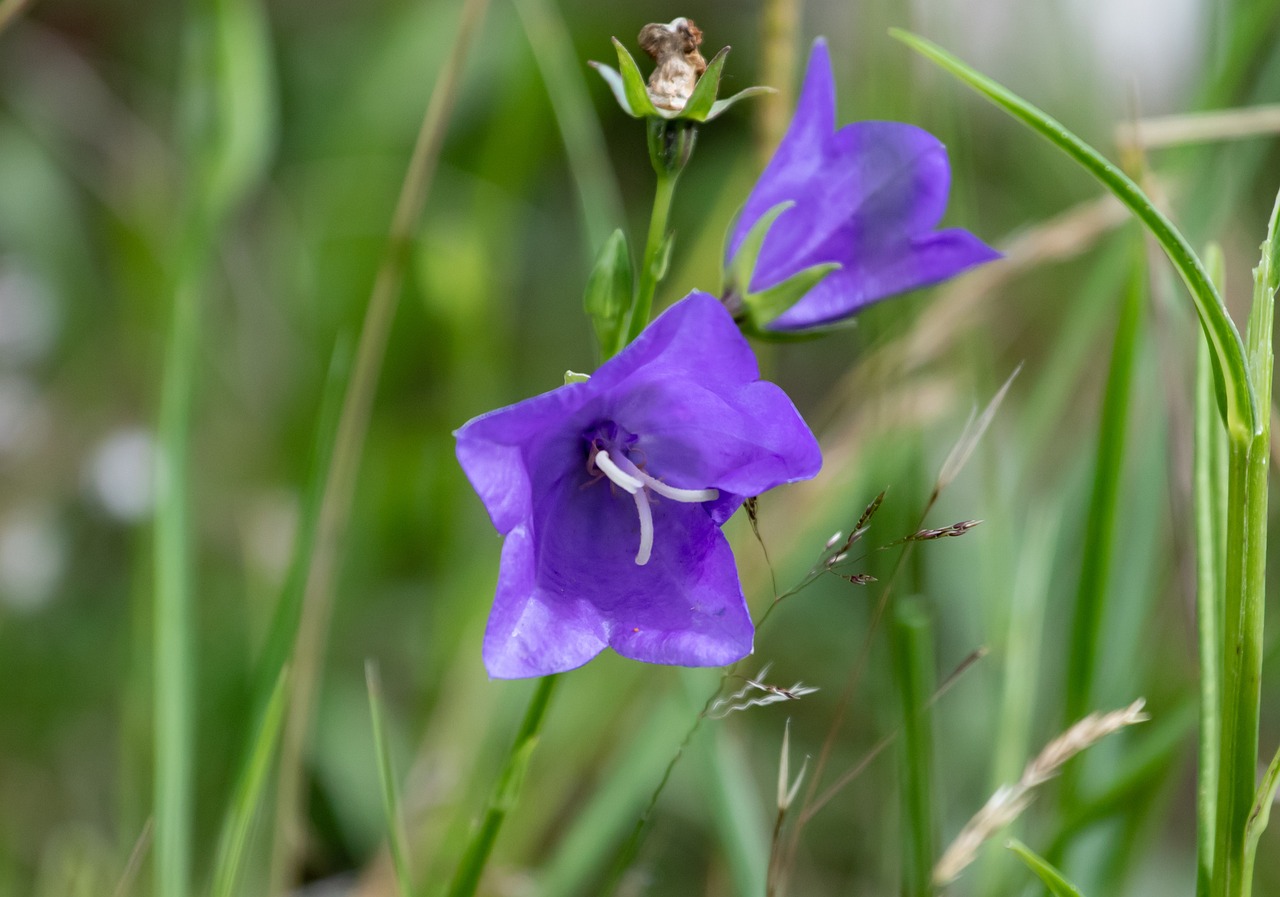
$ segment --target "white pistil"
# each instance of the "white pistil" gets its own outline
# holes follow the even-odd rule
[[[637,494],[644,484],[641,480],[623,471],[610,457],[607,451],[601,449],[594,458],[595,464],[611,481],[631,494]]]
[[[640,524],[640,544],[635,560],[636,564],[642,566],[647,564],[651,557],[653,544],[653,519],[646,488],[666,498],[683,503],[699,503],[719,499],[718,489],[684,489],[668,485],[647,474],[636,466],[623,454],[615,461],[606,450],[599,450],[593,459],[594,465],[612,482],[632,495],[636,505]]]

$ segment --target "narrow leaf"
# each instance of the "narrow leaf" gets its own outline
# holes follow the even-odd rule
[[[389,846],[399,897],[413,897],[412,882],[408,864],[407,840],[399,800],[397,784],[387,739],[380,678],[375,664],[371,661],[366,661],[366,682],[369,699],[373,737],[378,767],[379,779],[382,790],[383,806]]]
[[[287,667],[280,671],[240,774],[221,834],[210,894],[214,897],[230,897],[237,892],[237,885],[246,852],[252,824],[261,803],[262,795],[275,753],[283,723],[288,671]]]
[[[961,80],[1050,141],[1094,176],[1136,215],[1162,247],[1189,289],[1198,315],[1212,349],[1216,395],[1221,413],[1234,442],[1243,444],[1260,431],[1258,405],[1246,366],[1243,342],[1205,268],[1184,237],[1132,180],[1102,155],[1046,113],[976,71],[931,42],[902,30],[891,29],[890,34]]]
[[[1036,875],[1055,897],[1083,897],[1080,891],[1062,875],[1060,871],[1017,839],[1011,839],[1006,846],[1015,852]]]

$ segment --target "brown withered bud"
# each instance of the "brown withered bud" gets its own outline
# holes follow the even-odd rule
[[[702,32],[692,20],[680,16],[669,23],[649,23],[641,31],[638,38],[639,45],[657,64],[648,81],[648,92],[651,100],[658,108],[676,111],[683,109],[692,93],[697,81],[706,70],[707,64],[698,49],[702,41]]]

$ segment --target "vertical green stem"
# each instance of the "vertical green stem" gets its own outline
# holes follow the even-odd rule
[[[650,222],[639,279],[637,293],[628,320],[624,346],[634,340],[649,322],[657,285],[665,274],[667,255],[667,225],[679,172],[659,171]]]
[[[890,629],[894,673],[902,712],[901,764],[900,768],[903,823],[902,893],[907,897],[928,897],[932,892],[931,874],[936,852],[933,792],[933,753],[930,699],[935,687],[935,675],[931,626],[926,610],[918,598],[910,598],[895,603],[893,624]]]
[[[471,836],[448,892],[448,897],[472,897],[475,893],[498,833],[508,813],[517,803],[523,782],[533,751],[537,744],[542,724],[558,675],[543,676],[538,682],[520,729],[507,756],[482,820]]]
[[[1230,452],[1225,613],[1223,632],[1223,690],[1213,888],[1213,897],[1248,897],[1250,890],[1247,829],[1256,789],[1265,593],[1266,545],[1272,368],[1272,336],[1275,293],[1274,243],[1280,212],[1280,199],[1271,217],[1268,240],[1263,244],[1263,259],[1257,271],[1247,341],[1247,360],[1261,415],[1261,431],[1249,439],[1233,439]]]
[[[191,836],[192,672],[190,616],[191,591],[189,546],[188,451],[195,360],[198,341],[198,288],[184,271],[176,288],[163,380],[158,429],[154,563],[154,630],[155,846],[156,894],[186,895],[190,873]]]

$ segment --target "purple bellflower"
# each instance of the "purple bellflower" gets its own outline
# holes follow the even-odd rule
[[[719,528],[746,499],[778,485],[813,477],[822,465],[818,443],[787,396],[774,384],[760,380],[754,355],[721,302],[696,291],[652,322],[639,337],[589,378],[475,418],[456,431],[458,460],[500,533],[505,536],[495,600],[484,640],[484,665],[494,678],[520,678],[555,673],[581,666],[607,647],[640,661],[687,666],[718,666],[734,662],[752,651],[753,629],[729,545]]]
[[[835,323],[884,298],[944,280],[968,268],[998,258],[1000,254],[963,229],[935,230],[946,206],[951,177],[945,147],[930,133],[908,124],[867,120],[835,129],[835,87],[826,41],[819,39],[813,45],[796,113],[784,138],[749,197],[732,230],[726,255],[731,290],[745,303],[753,324],[768,330],[793,331]],[[753,299],[806,271],[821,275],[824,266],[829,271],[797,300],[789,296],[779,310],[776,299],[752,308]],[[747,254],[758,248],[753,270],[734,281],[735,259],[746,243]]]

